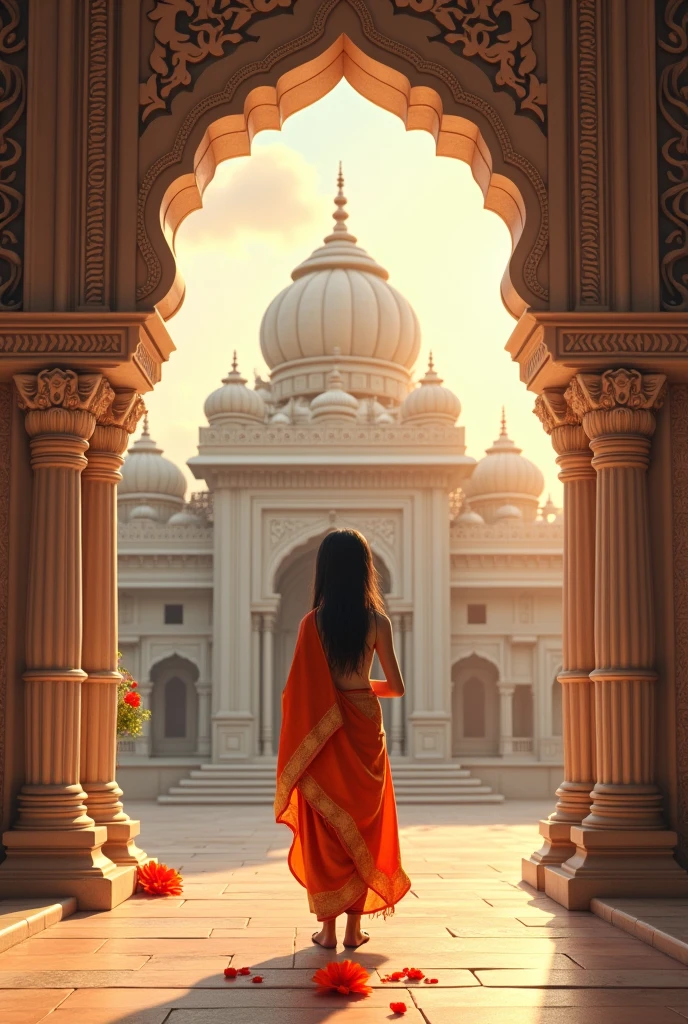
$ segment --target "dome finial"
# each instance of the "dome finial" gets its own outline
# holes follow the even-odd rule
[[[506,437],[508,436],[507,432],[507,428],[505,411],[505,407],[503,405],[502,407],[501,424],[500,437]]]
[[[334,201],[336,209],[333,215],[335,224],[333,231],[339,234],[348,234],[345,223],[349,216],[344,208],[348,202],[343,192],[344,184],[344,178],[342,168],[342,163],[340,160],[337,181],[338,191]]]
[[[149,428],[149,417],[147,411],[144,415],[142,434],[143,437],[150,437]]]
[[[237,352],[235,349],[233,353],[232,368],[232,372],[236,373],[238,370],[238,365]]]
[[[428,372],[433,372],[434,370],[434,366],[433,355],[432,351],[429,352],[428,367]]]

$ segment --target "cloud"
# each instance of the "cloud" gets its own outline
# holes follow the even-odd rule
[[[328,227],[323,198],[317,192],[317,170],[299,154],[279,144],[258,149],[238,166],[232,167],[232,160],[223,175],[221,168],[205,194],[203,209],[192,214],[180,228],[178,241],[183,247],[230,246],[252,241],[262,241],[288,247],[307,239],[312,241],[314,229]]]

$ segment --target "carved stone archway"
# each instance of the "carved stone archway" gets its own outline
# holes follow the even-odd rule
[[[86,0],[78,4],[0,0],[0,71],[7,88],[0,109],[0,445],[0,715],[0,766],[6,859],[0,867],[0,894],[77,895],[83,908],[112,906],[131,893],[136,871],[124,848],[136,831],[118,804],[113,758],[97,758],[101,732],[113,746],[116,673],[115,579],[97,566],[114,564],[114,491],[122,451],[141,411],[140,395],[156,385],[173,345],[164,323],[183,299],[172,250],[177,224],[196,206],[219,160],[249,151],[251,137],[326,93],[343,75],[364,95],[437,139],[438,152],[468,160],[487,201],[510,225],[515,246],[501,293],[518,321],[507,347],[527,387],[538,394],[537,412],[553,442],[565,487],[566,557],[563,688],[565,772],[555,813],[540,825],[546,845],[523,866],[527,877],[569,907],[586,906],[595,894],[641,895],[685,893],[688,884],[672,855],[678,831],[688,864],[688,741],[684,723],[688,696],[688,580],[686,546],[688,431],[687,149],[681,107],[688,47],[685,0],[572,0],[566,4],[526,0],[235,0],[186,0],[184,26],[175,22],[183,0]],[[610,744],[592,705],[634,727]],[[46,767],[37,755],[57,717],[62,739]],[[623,585],[605,539],[613,532]],[[633,502],[618,502],[625,480],[632,480]],[[655,632],[654,597],[663,628]]]

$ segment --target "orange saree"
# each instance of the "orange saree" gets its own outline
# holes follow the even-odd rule
[[[350,910],[366,914],[390,914],[411,885],[401,865],[395,801],[379,700],[370,690],[339,691],[333,683],[312,610],[301,623],[292,665],[283,695],[283,716],[279,747],[275,807],[276,821],[287,824],[294,832],[288,862],[293,875],[307,890],[310,908],[320,921]]]

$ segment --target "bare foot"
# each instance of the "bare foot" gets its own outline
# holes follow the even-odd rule
[[[337,944],[336,931],[336,922],[333,920],[324,922],[320,931],[312,933],[312,941],[317,944],[325,948],[331,949],[336,948]]]
[[[371,937],[368,932],[360,928],[361,916],[351,914],[347,916],[347,925],[344,938],[344,946],[350,948],[356,948],[368,942]]]

